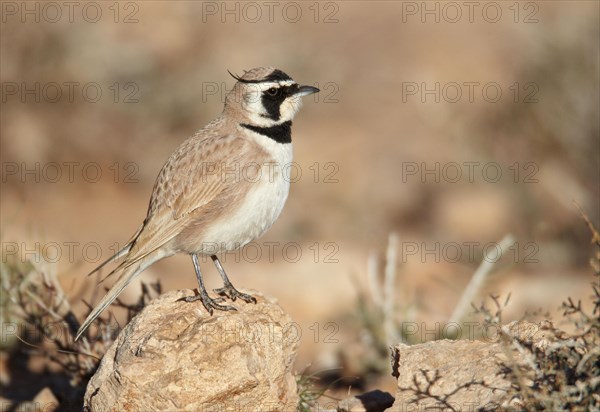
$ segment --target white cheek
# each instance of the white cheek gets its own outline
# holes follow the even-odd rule
[[[243,107],[245,111],[248,115],[251,124],[258,126],[267,127],[272,125],[275,123],[273,121],[263,116],[267,114],[262,104],[261,93],[258,91],[248,93],[244,96],[243,103]]]
[[[246,110],[252,113],[263,113],[264,111],[262,104],[261,95],[260,91],[256,90],[258,91],[254,91],[244,94],[243,105]]]
[[[278,120],[273,120],[268,117],[269,114],[263,106],[262,97],[262,92],[261,88],[257,87],[244,94],[244,98],[242,100],[242,106],[252,124],[261,127],[268,127],[292,120],[303,104],[301,96],[297,95],[287,99],[280,105],[280,116]]]
[[[298,112],[302,105],[302,101],[299,95],[295,97],[290,99],[285,100],[280,107],[280,121],[285,121],[292,120],[297,112]]]

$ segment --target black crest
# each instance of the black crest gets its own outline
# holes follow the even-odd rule
[[[233,78],[242,83],[249,84],[253,84],[267,82],[285,81],[289,80],[293,80],[289,75],[278,69],[273,70],[269,75],[262,79],[251,80],[243,79],[242,77],[235,75],[228,70],[228,72]]]

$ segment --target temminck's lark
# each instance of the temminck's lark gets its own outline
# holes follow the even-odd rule
[[[136,233],[124,248],[92,272],[96,272],[106,264],[121,258],[125,258],[109,275],[120,272],[120,277],[92,311],[78,330],[76,340],[137,275],[157,261],[177,253],[186,253],[191,255],[199,286],[199,295],[185,298],[187,302],[199,300],[212,315],[213,310],[235,310],[233,306],[223,305],[209,297],[204,286],[198,255],[210,255],[224,283],[224,287],[215,292],[232,300],[239,298],[247,302],[257,302],[254,298],[235,289],[225,273],[217,255],[243,246],[260,236],[271,227],[280,214],[289,193],[289,178],[284,175],[284,168],[292,162],[291,124],[293,118],[301,106],[301,97],[318,92],[317,88],[310,86],[300,86],[284,72],[271,68],[254,68],[240,77],[233,76],[237,81],[233,89],[227,94],[222,114],[180,145],[162,167],[154,186],[146,218]]]

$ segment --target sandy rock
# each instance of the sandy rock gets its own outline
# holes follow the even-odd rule
[[[90,411],[196,411],[231,410],[294,411],[298,401],[296,384],[292,369],[298,345],[297,329],[291,319],[275,301],[253,292],[258,304],[249,304],[238,300],[232,304],[238,308],[237,312],[215,312],[213,316],[209,315],[200,302],[188,303],[177,300],[194,293],[190,290],[168,292],[153,301],[123,329],[104,357],[98,370],[89,382],[84,399],[84,409]]]
[[[500,328],[493,341],[458,340],[441,340],[411,346],[401,345],[392,348],[392,375],[399,379],[394,403],[390,411],[401,411],[424,410],[430,408],[444,410],[495,410],[499,405],[508,406],[513,405],[514,395],[511,391],[511,383],[504,372],[504,365],[511,361],[525,366],[529,361],[527,353],[517,350],[517,347],[529,346],[543,348],[562,337],[562,332],[554,329],[551,323],[546,321],[539,324],[523,321],[511,323]]]

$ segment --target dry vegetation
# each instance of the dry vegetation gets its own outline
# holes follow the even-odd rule
[[[36,386],[22,387],[39,373],[40,385],[46,384],[58,399],[60,411],[80,410],[87,383],[97,369],[101,359],[120,331],[120,325],[110,313],[100,319],[76,343],[73,338],[80,325],[56,277],[55,265],[44,263],[42,256],[24,262],[2,255],[2,276],[1,295],[3,335],[2,350],[11,357],[4,360],[10,382],[2,391],[21,393],[25,400],[39,393],[40,388]],[[114,307],[124,310],[126,322],[133,318],[153,296],[160,294],[160,284],[142,285],[141,293],[136,303],[128,304],[118,299]]]
[[[27,369],[27,363],[33,358],[41,358],[48,385],[59,400],[59,411],[82,407],[81,401],[88,381],[97,369],[101,358],[120,330],[114,318],[109,314],[99,319],[95,328],[89,329],[79,342],[72,341],[79,324],[68,303],[51,264],[41,265],[28,262],[22,263],[3,256],[2,305],[4,334],[3,350],[12,354],[8,367],[18,380],[27,380],[36,373]],[[528,410],[594,410],[600,408],[600,301],[600,235],[588,218],[583,216],[592,233],[592,242],[597,249],[590,262],[595,279],[591,286],[593,308],[589,312],[582,308],[582,302],[567,298],[561,305],[564,319],[574,326],[575,334],[558,333],[560,340],[545,347],[533,345],[525,339],[519,339],[502,332],[502,313],[509,301],[509,296],[503,302],[496,296],[491,297],[492,307],[482,302],[480,306],[473,306],[474,312],[483,319],[482,328],[493,326],[500,332],[499,338],[507,347],[527,354],[528,363],[524,365],[508,362],[504,365],[504,373],[513,383],[513,401],[511,407]],[[398,341],[387,341],[380,325],[387,325],[386,303],[375,300],[376,308],[369,308],[365,298],[358,300],[357,315],[362,327],[371,337],[362,341],[364,353],[371,354],[363,359],[359,367],[363,375],[356,378],[367,380],[374,375],[389,374],[387,345]],[[298,410],[307,411],[322,405],[328,399],[335,401],[336,397],[329,394],[331,388],[343,380],[341,376],[331,382],[332,374],[310,372],[305,370],[296,377],[300,399]],[[453,405],[447,400],[456,393],[472,386],[485,385],[483,381],[472,381],[457,387],[454,392],[442,396],[431,392],[440,377],[436,371],[423,371],[424,385],[415,377],[414,386],[406,389],[413,391],[415,400],[430,399],[454,411]],[[126,311],[128,322],[162,289],[158,283],[150,286],[143,284],[140,296],[133,305],[118,300],[116,306]],[[391,236],[387,256],[394,263],[395,236]],[[400,336],[397,324],[390,327],[395,336]],[[388,268],[388,276],[396,276]]]

